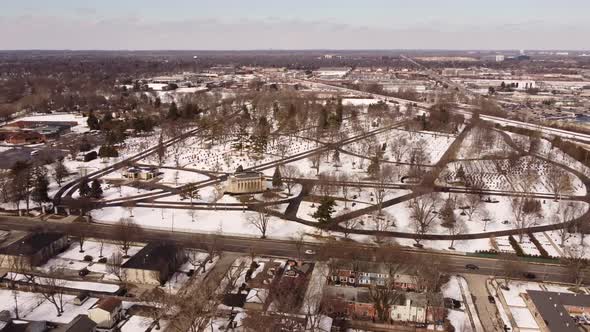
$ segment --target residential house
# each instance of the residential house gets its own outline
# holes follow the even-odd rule
[[[4,247],[0,248],[0,267],[9,268],[14,268],[16,263],[19,268],[29,268],[41,265],[49,259],[66,248],[69,244],[66,236],[60,233],[30,233]]]
[[[104,299],[99,300],[95,306],[88,310],[88,317],[98,325],[95,325],[99,328],[111,329],[121,319],[123,315],[122,308],[122,301],[114,297],[102,298]]]
[[[168,279],[180,266],[186,262],[187,258],[186,253],[180,248],[173,244],[167,243],[149,243],[136,254],[128,260],[122,266],[122,276],[124,281],[134,283],[156,285],[164,285]]]
[[[91,319],[86,315],[78,315],[69,323],[54,330],[54,332],[95,332],[96,330],[97,323]]]
[[[368,287],[372,285],[383,286],[393,281],[394,288],[402,290],[418,290],[418,286],[415,279],[410,275],[401,273],[397,273],[391,278],[390,272],[384,264],[366,262],[355,267],[354,264],[348,262],[334,261],[331,264],[336,267],[332,269],[329,280],[331,284],[343,286],[363,286]]]
[[[390,317],[392,321],[419,323],[432,323],[438,321],[444,320],[445,310],[440,304],[443,299],[439,296],[434,299],[429,300],[426,294],[422,293],[405,292],[398,297],[390,309]]]

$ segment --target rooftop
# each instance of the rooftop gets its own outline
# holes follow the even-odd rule
[[[586,295],[562,293],[531,290],[527,290],[528,295],[548,327],[549,331],[554,332],[575,332],[579,331],[577,325],[572,318],[567,310],[564,306],[590,307],[590,295]]]
[[[167,265],[176,258],[179,248],[173,244],[165,243],[154,243],[152,242],[141,249],[138,253],[133,256],[121,266],[124,268],[145,269],[144,270],[160,271],[161,267]]]
[[[97,308],[99,308],[108,312],[112,312],[117,308],[121,306],[122,302],[120,299],[113,297],[106,297],[108,298],[103,298],[98,301],[96,307]]]
[[[0,254],[15,255],[22,255],[29,256],[34,254],[46,247],[52,243],[57,241],[63,237],[64,235],[60,233],[29,233],[22,238],[12,243],[7,246],[0,249]]]

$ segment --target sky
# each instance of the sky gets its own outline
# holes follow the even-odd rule
[[[0,49],[65,49],[150,50],[170,49],[181,50],[340,49],[551,49],[590,50],[590,0],[497,0],[493,1],[473,0],[262,0],[107,0],[91,1],[69,0],[0,0]]]

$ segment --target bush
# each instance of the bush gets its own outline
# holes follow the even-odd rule
[[[83,260],[89,262],[93,261],[93,257],[90,255],[85,255]]]
[[[551,257],[545,249],[532,233],[528,235],[531,241],[536,247],[539,252],[541,257],[545,258],[549,258]]]
[[[99,259],[98,262],[99,263],[101,263],[106,264],[107,262],[107,258],[105,257],[103,257]]]
[[[516,239],[511,235],[508,238],[510,244],[514,250],[517,256],[526,256],[523,250]]]
[[[112,146],[101,146],[99,150],[99,155],[101,158],[112,157],[118,157],[119,155],[117,149]]]

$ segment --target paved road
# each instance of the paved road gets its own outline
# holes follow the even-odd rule
[[[488,276],[472,274],[463,274],[469,286],[469,289],[474,298],[475,306],[479,317],[486,332],[504,332],[500,323],[502,321],[499,316],[496,305],[489,302],[488,297],[489,294],[486,287],[486,283]]]
[[[248,253],[254,250],[257,254],[287,257],[307,256],[302,253],[309,248],[321,254],[322,244],[309,242],[303,243],[293,240],[262,239],[251,237],[242,237],[208,234],[177,232],[147,229],[132,234],[137,242],[146,242],[169,241],[187,248],[207,249],[208,245],[214,241],[219,249],[225,251]],[[0,216],[0,229],[9,230],[40,231],[55,231],[64,232],[74,236],[81,234],[88,237],[111,239],[116,237],[113,226],[90,223],[80,223],[73,227],[69,224],[56,222],[42,221],[38,219]],[[443,257],[448,260],[447,269],[449,273],[462,273],[467,272],[485,275],[498,275],[501,271],[502,264],[496,259],[442,253],[404,248],[403,250],[418,255],[430,254]],[[552,281],[567,282],[571,281],[571,273],[563,266],[552,264],[543,264],[523,262],[523,266],[526,271],[534,273],[541,279]],[[352,250],[359,251],[363,249],[374,248],[361,244],[351,244],[340,250],[329,251],[330,257],[342,257]],[[466,264],[476,264],[481,269],[474,271],[468,271],[464,268]],[[586,271],[584,280],[590,280],[590,272]],[[365,250],[368,254],[371,250]],[[306,255],[311,259],[313,256]]]

